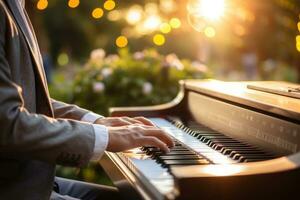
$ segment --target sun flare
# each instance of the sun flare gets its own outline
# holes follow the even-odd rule
[[[201,15],[205,18],[209,20],[217,20],[221,17],[223,16],[225,8],[225,0],[199,0],[198,9],[199,15]]]

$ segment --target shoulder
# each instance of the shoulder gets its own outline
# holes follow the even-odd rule
[[[14,21],[13,17],[5,2],[6,1],[0,0],[0,33],[1,35],[5,35],[5,33],[7,33],[12,36],[13,36],[17,35],[18,31],[16,24]]]

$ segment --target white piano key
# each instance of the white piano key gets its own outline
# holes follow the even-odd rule
[[[169,134],[190,148],[207,158],[215,164],[222,164],[235,163],[237,162],[233,160],[229,157],[213,149],[204,143],[192,136],[186,133],[172,124],[166,120],[161,118],[150,118],[151,121],[164,130]]]

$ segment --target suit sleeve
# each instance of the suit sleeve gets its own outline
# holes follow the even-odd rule
[[[60,118],[69,119],[80,120],[87,114],[91,112],[89,111],[72,104],[67,104],[63,102],[52,99],[51,100],[55,118]]]
[[[0,155],[20,159],[33,159],[40,160],[51,163],[74,166],[79,166],[84,165],[89,161],[93,154],[95,135],[93,126],[90,124],[73,120],[57,119],[50,118],[46,116],[29,112],[24,106],[21,87],[12,81],[10,67],[6,59],[5,46],[5,38],[8,34],[5,28],[8,22],[3,9],[0,4],[0,125],[1,129],[0,134]]]

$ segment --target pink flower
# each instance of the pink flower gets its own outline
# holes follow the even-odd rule
[[[151,93],[153,89],[153,87],[151,83],[149,82],[145,82],[143,85],[143,93],[146,94],[146,95]]]
[[[105,56],[106,55],[105,50],[101,49],[96,49],[92,51],[90,55],[90,58],[93,60],[103,60]]]
[[[107,63],[111,63],[119,60],[120,58],[118,55],[114,54],[110,55],[108,55],[105,60]]]
[[[133,54],[133,58],[136,60],[142,60],[145,56],[146,55],[142,52],[136,52]]]
[[[95,82],[93,85],[93,91],[96,93],[100,93],[104,91],[105,90],[105,86],[104,83],[100,82]]]
[[[109,77],[112,73],[112,69],[110,68],[104,68],[101,73],[104,78],[105,78]]]
[[[169,67],[174,67],[179,70],[183,70],[184,69],[184,65],[182,63],[178,58],[176,54],[170,54],[166,56],[165,60],[165,64],[171,66]]]

